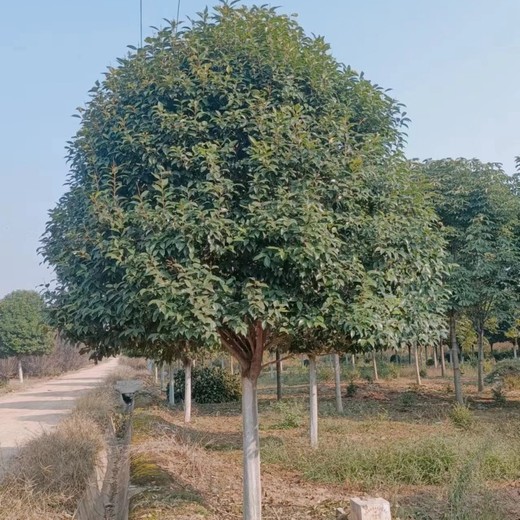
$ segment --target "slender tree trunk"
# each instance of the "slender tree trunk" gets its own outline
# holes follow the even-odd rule
[[[484,360],[484,334],[483,327],[479,327],[477,340],[478,340],[478,361],[477,368],[478,366],[477,375],[477,383],[478,391],[481,392],[484,390],[483,362]]]
[[[225,368],[225,362],[224,357],[221,357],[220,359],[221,369],[224,370]]]
[[[257,389],[257,381],[246,377],[242,377],[242,406],[243,428],[243,458],[244,476],[243,497],[244,505],[243,516],[244,520],[261,520],[261,497],[260,458],[260,450],[258,420]]]
[[[279,349],[277,348],[275,353],[276,357],[276,381],[277,395],[277,399],[279,402],[282,398],[282,385],[281,362],[281,357]]]
[[[412,349],[411,345],[408,345],[408,364],[411,365],[412,363],[412,355],[411,351]]]
[[[155,384],[158,384],[158,369],[157,362],[154,361],[154,380]]]
[[[192,360],[187,357],[184,361],[185,378],[184,401],[184,423],[190,423],[191,419],[192,392]]]
[[[417,385],[421,385],[422,383],[421,379],[420,370],[419,358],[418,354],[420,350],[416,342],[415,341],[413,345],[415,364],[415,369],[416,381]]]
[[[231,375],[234,375],[234,359],[232,355],[230,355],[230,371]]]
[[[456,399],[459,404],[463,405],[464,403],[463,398],[461,376],[459,362],[459,357],[457,341],[456,336],[456,326],[455,313],[451,311],[450,316],[450,337],[451,349],[450,358],[453,369],[454,384],[455,392]]]
[[[24,382],[24,375],[23,371],[22,362],[20,358],[18,358],[18,374],[20,383],[23,384]]]
[[[160,369],[160,385],[161,393],[164,388],[165,384],[164,386],[164,365],[162,362],[160,365],[159,371]]]
[[[372,350],[372,359],[373,367],[374,381],[378,381],[379,380],[378,373],[377,365],[376,352],[375,350]]]
[[[445,378],[446,370],[445,356],[444,349],[444,345],[442,341],[441,341],[439,346],[440,352],[441,373],[441,376]]]
[[[249,325],[248,335],[239,335],[228,329],[222,328],[219,332],[223,344],[236,358],[240,363],[242,382],[242,409],[243,431],[243,520],[261,520],[262,515],[261,506],[262,498],[260,472],[260,456],[257,395],[257,381],[262,369],[262,362],[267,340],[267,333],[261,321],[257,320]]]
[[[338,413],[343,413],[343,407],[341,391],[341,376],[340,359],[339,354],[335,353],[333,356],[334,363],[335,383],[336,408]]]
[[[355,371],[356,365],[356,358],[355,354],[352,354],[351,359],[352,367]]]
[[[316,448],[318,445],[318,405],[317,386],[316,363],[316,359],[314,355],[309,355],[309,376],[310,398],[310,443],[312,448]]]
[[[174,393],[175,389],[174,378],[174,371],[173,366],[171,363],[169,366],[169,390],[168,395],[169,397],[168,402],[169,400],[169,405],[173,406],[175,403],[175,398]]]
[[[515,337],[514,339],[513,354],[514,359],[517,359],[518,355],[517,356],[518,346],[518,338]]]
[[[438,367],[438,345],[434,345],[433,348],[433,354],[434,368],[437,369]]]

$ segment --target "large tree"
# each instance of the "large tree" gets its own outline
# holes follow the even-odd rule
[[[16,357],[18,361],[18,370],[20,382],[23,383],[23,371],[22,360],[25,355],[41,355],[49,352],[54,347],[54,335],[52,329],[46,324],[44,302],[41,296],[35,291],[18,290],[6,295],[0,302],[0,357]]]
[[[446,159],[426,162],[425,171],[430,180],[439,216],[445,226],[450,260],[454,265],[448,280],[451,293],[449,314],[452,346],[451,360],[454,368],[457,398],[462,402],[462,395],[458,373],[458,351],[455,332],[456,316],[463,311],[471,320],[477,335],[478,353],[478,389],[483,390],[483,365],[485,324],[491,318],[503,318],[507,316],[516,299],[515,293],[519,271],[520,250],[518,240],[519,199],[512,188],[510,179],[499,164],[483,163],[477,160],[455,159]]]
[[[327,328],[354,335],[353,323],[347,318],[354,302],[368,313],[376,300],[395,290],[406,275],[400,264],[437,284],[436,267],[430,269],[430,258],[438,259],[439,243],[433,239],[429,249],[417,251],[403,240],[378,242],[382,233],[392,233],[385,216],[398,212],[400,229],[409,225],[406,214],[430,236],[435,235],[432,214],[408,193],[408,176],[400,152],[402,142],[401,125],[407,121],[398,103],[358,74],[334,60],[322,38],[308,38],[294,20],[265,7],[236,8],[224,3],[211,14],[206,11],[185,30],[169,26],[147,40],[145,46],[120,60],[92,90],[92,99],[80,110],[81,128],[68,147],[71,170],[68,192],[52,212],[41,250],[57,274],[56,288],[49,294],[55,322],[78,342],[84,338],[103,355],[126,344],[153,346],[154,342],[185,340],[202,346],[219,337],[225,347],[240,362],[243,388],[244,456],[244,518],[254,520],[261,518],[260,468],[256,387],[265,349],[281,334],[305,333],[308,329]],[[370,289],[370,280],[376,280],[391,263],[394,277]]]

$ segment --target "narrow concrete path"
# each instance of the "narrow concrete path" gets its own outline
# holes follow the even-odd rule
[[[18,448],[30,439],[52,428],[68,413],[73,409],[76,399],[98,385],[103,382],[104,378],[118,366],[118,359],[111,359],[103,363],[76,371],[45,382],[32,385],[26,390],[19,391],[0,397],[0,476],[9,459],[14,456]]]

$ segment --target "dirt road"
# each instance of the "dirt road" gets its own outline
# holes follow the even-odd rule
[[[0,397],[0,474],[10,458],[15,454],[19,446],[31,438],[54,427],[64,416],[72,410],[76,399],[102,382],[105,377],[117,367],[118,359],[112,359],[103,363],[73,372],[45,382],[33,385],[27,390],[13,393]]]

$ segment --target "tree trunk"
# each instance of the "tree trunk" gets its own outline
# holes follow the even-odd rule
[[[351,361],[352,359],[352,367],[355,371],[356,365],[356,358],[355,354],[352,354]]]
[[[188,424],[191,420],[192,389],[192,360],[187,357],[184,361],[185,378],[184,399],[184,422]]]
[[[410,365],[412,364],[412,360],[411,345],[408,345],[408,364]]]
[[[336,408],[338,413],[343,413],[343,407],[341,391],[341,374],[340,361],[339,354],[335,353],[333,356],[334,365],[335,381]]]
[[[282,398],[282,384],[281,363],[281,358],[279,349],[277,348],[275,353],[276,357],[276,381],[277,395],[277,399],[279,402]]]
[[[417,385],[421,385],[422,384],[420,372],[420,367],[419,358],[418,354],[420,350],[418,347],[416,342],[415,341],[413,345],[415,364],[415,369],[416,381]]]
[[[434,368],[437,369],[438,367],[438,345],[435,344],[433,347],[433,356]]]
[[[243,428],[243,463],[244,475],[243,498],[243,516],[244,520],[261,520],[261,500],[260,453],[258,419],[257,390],[257,382],[247,377],[242,377],[242,406]]]
[[[462,391],[461,372],[460,374],[459,358],[457,341],[456,336],[456,326],[455,313],[451,311],[450,316],[450,337],[451,349],[450,358],[453,369],[454,384],[456,399],[458,403],[462,405],[464,404]]]
[[[158,382],[158,367],[156,362],[154,360],[154,381],[156,385]]]
[[[168,402],[169,400],[169,405],[173,406],[175,403],[175,399],[174,392],[175,388],[174,381],[174,371],[173,366],[171,363],[169,366],[169,390],[168,395],[169,397]]]
[[[484,331],[482,325],[477,332],[478,347],[477,382],[478,391],[481,392],[484,390],[483,361],[484,361]]]
[[[445,357],[444,348],[443,342],[441,341],[439,346],[440,352],[441,373],[441,377],[445,377],[446,369]]]
[[[18,374],[20,383],[23,384],[24,382],[24,376],[23,372],[22,363],[20,358],[18,358]]]
[[[318,404],[317,387],[316,364],[315,356],[309,354],[309,376],[310,398],[310,443],[312,448],[316,448],[318,445]]]
[[[230,371],[231,375],[234,375],[234,359],[232,355],[230,355]]]
[[[164,388],[164,366],[162,362],[160,365],[160,385],[161,393]]]
[[[267,342],[267,332],[259,319],[254,322],[249,324],[247,335],[239,335],[229,329],[223,328],[219,329],[219,334],[225,347],[240,363],[242,382],[242,409],[243,431],[243,520],[261,520],[261,500],[260,459],[257,394],[257,381],[262,369],[263,356]]]
[[[514,359],[517,359],[518,343],[518,338],[515,337],[514,339],[513,350],[513,355]]]
[[[373,367],[374,381],[378,381],[379,380],[378,373],[377,365],[376,352],[375,350],[372,350],[372,359]]]

